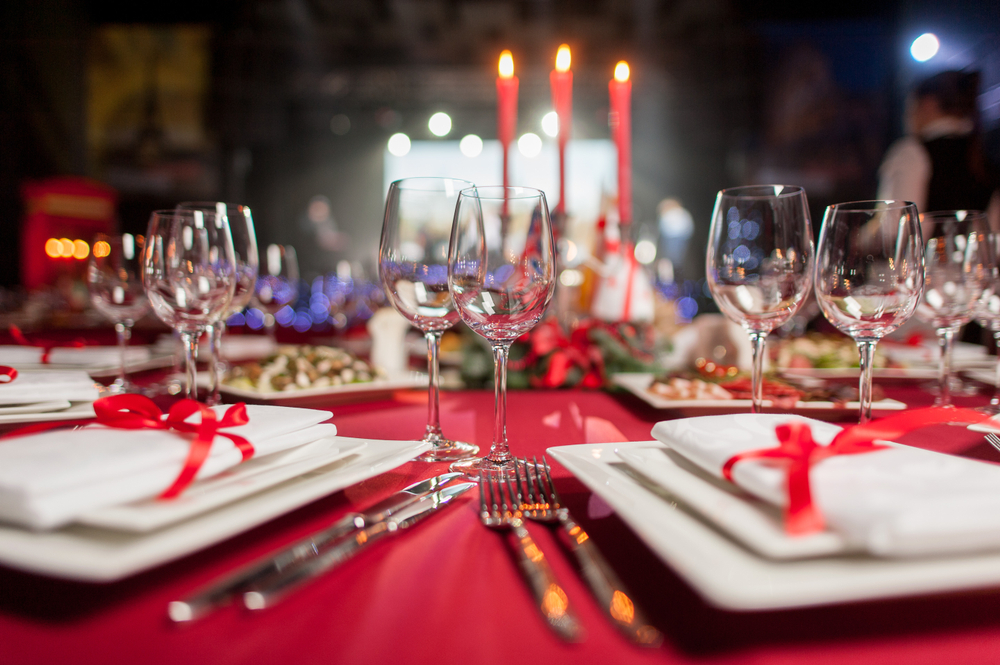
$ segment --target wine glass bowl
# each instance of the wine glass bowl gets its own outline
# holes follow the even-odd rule
[[[753,350],[752,385],[753,413],[762,410],[762,366],[764,342],[770,331],[789,322],[806,300],[812,281],[814,251],[808,204],[804,190],[797,186],[763,185],[731,188],[719,192],[713,214],[706,257],[707,282],[715,302],[726,317],[742,326],[750,337]]]
[[[516,339],[533,328],[543,316],[553,295],[555,283],[555,257],[551,223],[544,192],[522,187],[473,187],[460,192],[449,248],[448,285],[460,317],[472,330],[489,341],[495,360],[495,418],[493,443],[487,457],[457,462],[451,466],[476,478],[484,470],[506,473],[512,467],[506,432],[506,367],[509,348]]]
[[[119,375],[108,388],[110,392],[120,393],[133,391],[126,377],[126,354],[133,324],[149,311],[150,305],[143,286],[141,257],[145,237],[128,234],[114,235],[98,234],[92,243],[93,250],[88,261],[87,284],[92,304],[103,315],[114,323],[121,357]]]
[[[974,316],[978,323],[992,334],[997,352],[997,359],[995,365],[994,392],[989,405],[982,409],[987,412],[993,414],[1000,413],[1000,233],[990,232],[986,234],[987,278],[987,283],[975,307]]]
[[[186,396],[197,399],[195,368],[198,339],[205,330],[226,314],[232,300],[236,282],[236,268],[229,224],[217,213],[200,210],[168,210],[152,212],[142,256],[143,268],[142,280],[154,312],[165,323],[178,331],[184,343],[187,375]]]
[[[439,412],[439,355],[442,332],[455,324],[459,320],[448,286],[448,248],[459,192],[473,183],[457,179],[428,177],[402,179],[391,184],[388,192],[379,251],[379,278],[388,299],[394,308],[425,335],[428,351],[428,420],[424,440],[433,447],[418,459],[429,462],[461,460],[475,455],[479,449],[472,444],[448,439],[442,435]]]
[[[954,339],[962,325],[970,321],[985,289],[989,286],[990,274],[987,239],[989,226],[985,213],[965,210],[928,212],[921,215],[921,230],[924,241],[925,278],[923,295],[916,309],[916,317],[933,325],[939,341],[940,353],[938,392],[935,402],[936,407],[951,404],[952,354]]]
[[[815,272],[815,292],[824,316],[837,328],[855,340],[860,353],[860,422],[867,422],[871,417],[871,378],[875,345],[884,336],[894,331],[912,316],[920,299],[924,283],[924,266],[923,245],[916,208],[912,203],[900,201],[863,201],[832,205],[826,209],[820,235]]]

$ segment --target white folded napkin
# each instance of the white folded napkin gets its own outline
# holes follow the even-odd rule
[[[181,470],[190,448],[190,438],[173,431],[155,430],[122,430],[95,425],[77,430],[58,430],[0,441],[0,519],[38,529],[53,528],[72,521],[74,517],[90,510],[157,496],[170,486]],[[332,416],[328,411],[264,405],[247,405],[248,424],[221,430],[242,436],[254,446],[256,458],[335,435],[336,427],[331,424],[318,424]],[[208,458],[197,474],[199,479],[215,475],[239,463],[243,456],[228,438],[216,436]],[[220,417],[229,406],[213,407]]]
[[[889,448],[866,453],[834,456],[812,466],[810,477],[813,500],[831,529],[841,534],[851,546],[879,556],[911,556],[959,553],[1000,548],[1000,466],[888,442]],[[655,424],[652,436],[718,478],[725,463],[739,452],[779,446],[774,430],[777,425],[795,420],[809,423],[815,442],[826,446],[842,428],[835,425],[793,415],[771,414],[739,414],[672,420]],[[734,482],[749,493],[775,505],[786,505],[785,469],[761,460],[742,460],[731,469]]]
[[[93,380],[83,371],[26,371],[19,372],[15,380],[8,383],[0,383],[0,405],[23,404],[61,400],[76,402],[91,402],[99,398],[99,392]]]
[[[81,348],[57,347],[52,349],[49,358],[49,365],[67,365],[85,367],[117,366],[120,362],[120,352],[117,346],[89,346]],[[0,364],[17,367],[21,365],[41,365],[44,349],[38,347],[14,345],[0,345]],[[137,346],[126,349],[126,364],[135,364],[149,360],[150,352],[148,348]]]

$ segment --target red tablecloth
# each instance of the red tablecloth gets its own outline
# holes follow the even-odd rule
[[[586,629],[585,641],[571,646],[558,641],[539,619],[501,535],[480,526],[470,495],[413,530],[368,551],[269,610],[254,615],[231,608],[189,626],[172,626],[165,615],[166,604],[221,574],[312,531],[351,509],[364,507],[411,482],[443,471],[446,465],[410,463],[201,552],[118,583],[97,585],[60,581],[0,568],[0,663],[280,663],[672,663],[776,663],[997,662],[1000,658],[1000,593],[989,591],[778,612],[732,613],[712,608],[654,556],[606,506],[556,464],[554,470],[564,499],[668,640],[659,650],[644,650],[629,645],[608,625],[552,533],[541,524],[528,525],[540,546],[546,551]],[[509,436],[515,454],[540,455],[550,446],[585,442],[588,423],[593,437],[602,434],[587,417],[610,420],[628,440],[648,440],[651,426],[663,415],[631,396],[559,391],[524,391],[509,394]],[[341,434],[374,438],[420,438],[427,409],[419,392],[406,392],[393,400],[331,407]],[[442,421],[448,435],[488,445],[492,434],[492,392],[471,391],[442,394]],[[961,428],[911,434],[908,443],[1000,462],[999,455],[982,438]],[[929,404],[930,397],[913,387],[891,389],[891,395],[917,406]]]

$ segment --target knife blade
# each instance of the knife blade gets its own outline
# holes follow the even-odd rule
[[[287,547],[276,554],[267,556],[254,562],[234,573],[212,582],[185,599],[169,602],[168,607],[168,616],[177,623],[194,621],[229,603],[238,591],[296,564],[318,556],[333,543],[355,531],[386,520],[407,506],[436,491],[458,478],[463,477],[463,473],[446,473],[413,484],[373,505],[363,512],[351,512],[331,525]]]
[[[450,503],[454,499],[474,487],[476,483],[461,483],[450,486],[419,499],[387,519],[368,526],[333,546],[319,556],[271,576],[255,584],[253,588],[243,594],[244,605],[250,610],[259,610],[271,607],[304,583],[336,567],[387,536],[395,534],[420,522]]]

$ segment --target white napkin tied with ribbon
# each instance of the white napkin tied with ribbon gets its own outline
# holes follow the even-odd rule
[[[0,405],[26,404],[59,400],[66,400],[72,402],[94,402],[100,395],[94,382],[85,371],[26,371],[18,371],[16,378],[8,382],[0,382]]]
[[[89,346],[78,348],[56,346],[49,351],[48,363],[44,363],[43,359],[46,349],[39,346],[9,345],[0,345],[0,364],[13,366],[50,364],[55,365],[89,367],[118,366],[122,359],[117,346]],[[126,349],[126,365],[141,363],[149,360],[151,354],[148,348],[135,346]]]
[[[1000,548],[1000,466],[889,442],[882,442],[887,448],[857,455],[840,455],[828,458],[812,467],[810,477],[812,496],[829,528],[843,535],[850,545],[879,556],[917,556],[950,554]],[[652,436],[706,471],[722,478],[722,468],[731,457],[747,451],[779,446],[774,427],[794,420],[809,424],[814,441],[827,446],[842,428],[820,421],[788,414],[736,414],[664,421],[654,425]],[[732,467],[733,482],[750,494],[780,507],[787,503],[784,469],[764,460],[746,459]]]

